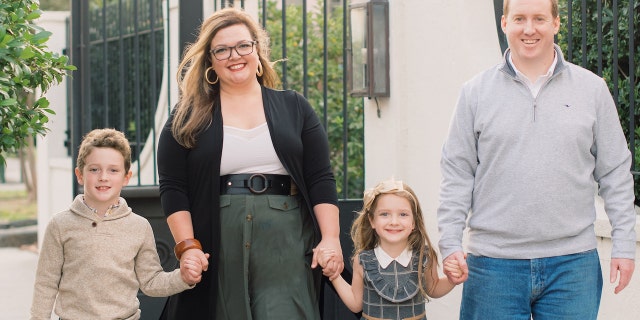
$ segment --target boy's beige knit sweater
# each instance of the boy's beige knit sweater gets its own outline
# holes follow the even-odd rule
[[[81,319],[140,319],[139,302],[137,298],[138,289],[149,296],[169,296],[190,288],[181,278],[179,269],[167,273],[163,271],[156,249],[152,228],[146,219],[133,213],[124,199],[120,198],[120,206],[106,217],[101,218],[83,203],[82,195],[77,195],[69,210],[56,214],[47,226],[38,263],[31,313],[31,319],[50,319],[55,301],[55,313],[62,319],[68,320]]]

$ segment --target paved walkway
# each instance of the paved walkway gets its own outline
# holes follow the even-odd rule
[[[0,320],[10,320],[29,319],[38,255],[35,251],[28,247],[21,248],[13,247],[0,247]],[[24,190],[25,186],[20,182],[19,163],[17,159],[13,158],[7,158],[7,167],[5,173],[6,183],[0,183],[0,191]]]
[[[33,286],[35,279],[35,273],[37,264],[38,256],[35,252],[29,250],[11,247],[13,248],[0,248],[0,311],[0,320],[6,320],[29,319],[33,290]]]

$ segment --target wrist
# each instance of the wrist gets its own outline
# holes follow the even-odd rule
[[[181,257],[184,252],[190,249],[197,249],[202,250],[202,247],[200,242],[196,239],[186,239],[177,243],[174,248],[174,254],[179,261]]]
[[[321,235],[321,241],[326,242],[340,243],[340,239],[339,235]]]

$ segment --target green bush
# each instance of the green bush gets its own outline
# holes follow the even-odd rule
[[[582,17],[582,0],[560,0],[560,6],[562,23],[558,38],[558,42],[567,58],[571,55],[571,61],[601,75],[606,81],[617,103],[620,120],[627,138],[631,144],[630,148],[634,155],[634,165],[632,169],[634,175],[635,185],[636,205],[639,201],[640,187],[637,164],[640,160],[640,87],[640,29],[640,5],[637,0],[617,0],[618,11],[617,24],[614,18],[613,1],[609,0],[602,0],[601,27],[598,26],[598,13],[596,0],[586,0],[585,18]],[[629,9],[630,1],[633,6],[633,47],[629,49]],[[568,27],[568,4],[572,5],[572,26]],[[602,37],[601,48],[602,56],[598,49],[598,33],[599,29]],[[569,51],[569,35],[571,35],[572,50]],[[586,32],[586,40],[582,37],[583,27]],[[630,77],[633,73],[635,78],[632,84]],[[584,39],[586,45],[584,51],[582,45]],[[617,43],[617,58],[614,54]],[[634,69],[630,70],[631,63],[635,65]],[[633,103],[633,110],[630,110]]]
[[[67,64],[68,58],[49,51],[46,44],[51,34],[34,24],[34,20],[38,19],[41,14],[36,0],[3,0],[0,4],[0,129],[0,163],[4,163],[4,154],[15,151],[25,145],[27,140],[36,135],[44,135],[47,130],[46,125],[49,120],[48,114],[55,114],[49,107],[49,101],[44,97],[34,100],[35,89],[39,88],[42,92],[46,92],[54,83],[60,83],[67,71],[76,69]]]

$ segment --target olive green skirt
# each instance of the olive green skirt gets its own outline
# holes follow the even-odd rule
[[[219,286],[217,298],[216,319],[243,320],[320,319],[317,294],[315,288],[311,264],[313,239],[313,223],[301,198],[295,196],[277,195],[220,195],[221,243],[219,257]]]

